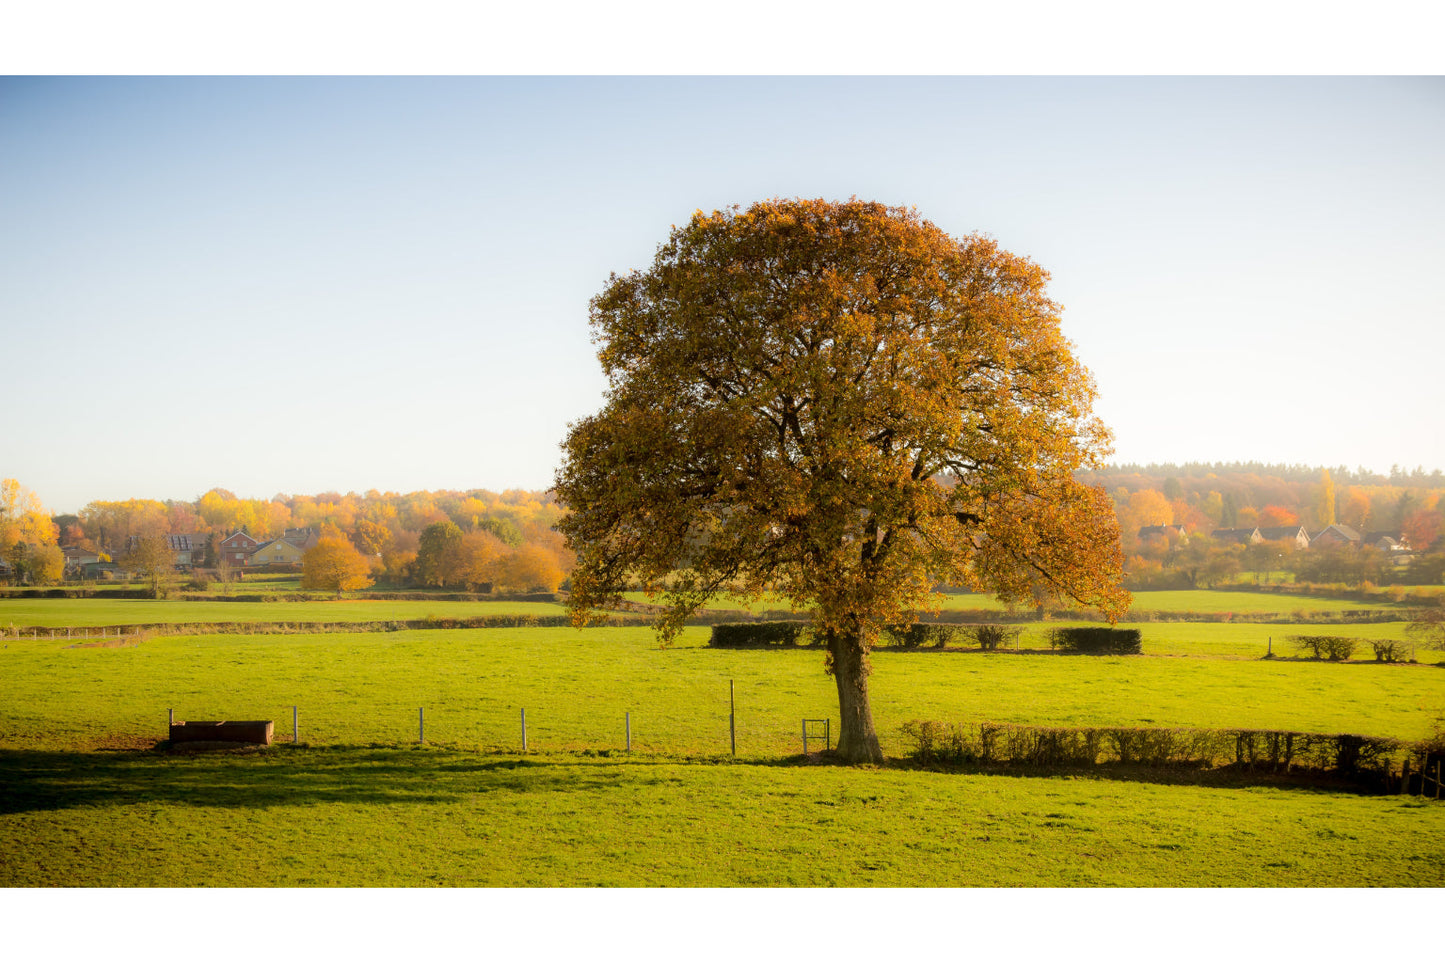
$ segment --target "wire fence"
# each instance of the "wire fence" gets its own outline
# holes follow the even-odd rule
[[[433,705],[404,710],[392,705],[339,720],[335,711],[310,712],[301,704],[255,713],[233,714],[225,718],[210,710],[189,714],[185,708],[168,707],[156,739],[255,742],[256,727],[265,724],[269,743],[301,745],[428,745],[525,752],[576,751],[748,756],[814,754],[832,747],[836,730],[832,719],[818,717],[787,719],[774,712],[738,713],[731,701],[710,707],[701,717],[692,716],[685,727],[676,711],[652,715],[630,709],[608,713],[605,721],[596,711],[583,718],[574,713],[553,715],[523,706],[512,707],[509,727],[504,721],[505,712],[494,707],[483,710]]]

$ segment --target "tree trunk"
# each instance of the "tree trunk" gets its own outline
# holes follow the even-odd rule
[[[848,634],[829,634],[827,640],[832,657],[833,669],[839,697],[840,729],[837,752],[846,763],[882,764],[883,757],[874,726],[869,700],[868,675],[861,640],[856,633]]]

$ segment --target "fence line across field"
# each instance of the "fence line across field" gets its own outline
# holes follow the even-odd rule
[[[228,741],[270,744],[273,740],[273,723],[269,720],[185,722],[176,723],[174,706],[166,709],[170,740],[192,741],[214,733],[212,741]],[[1409,757],[1405,759],[1398,776],[1387,774],[1387,782],[1393,781],[1400,788],[1386,791],[1437,799],[1445,798],[1445,756],[1429,752],[1418,770],[1412,768]],[[801,748],[805,757],[813,751],[811,745],[821,738],[825,750],[831,750],[831,718],[802,718],[800,729],[792,730],[801,736]],[[622,713],[623,740],[627,753],[632,751],[632,710]],[[737,756],[735,701],[729,716],[729,744],[732,756]],[[417,743],[425,744],[425,707],[417,707]],[[520,711],[522,752],[530,752],[525,706]],[[299,746],[299,705],[292,705],[292,743]],[[196,726],[212,727],[193,735]],[[730,683],[730,699],[735,698],[734,686]],[[228,728],[236,734],[229,737],[223,734]]]
[[[802,719],[802,752],[808,754],[810,742],[822,738],[825,749],[831,748],[831,719]],[[736,699],[734,683],[730,680],[729,688],[730,710],[728,718],[728,743],[730,754],[736,758],[738,751]],[[629,709],[623,713],[622,724],[623,748],[630,753],[633,749],[633,711]],[[527,708],[519,707],[520,733],[520,747],[523,752],[531,751],[528,731]],[[417,707],[417,744],[426,744],[426,707]],[[291,744],[300,745],[299,713],[300,705],[291,705],[292,715]],[[175,707],[168,707],[167,712],[167,730],[173,730],[177,724]]]

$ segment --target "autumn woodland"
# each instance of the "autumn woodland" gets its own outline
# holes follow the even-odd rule
[[[189,502],[140,498],[90,502],[77,514],[50,514],[41,496],[14,479],[5,479],[0,507],[0,571],[9,582],[42,585],[113,580],[127,572],[123,564],[137,539],[185,535],[197,548],[194,559],[170,566],[174,580],[197,569],[232,581],[276,567],[221,564],[219,542],[235,532],[248,532],[260,545],[301,529],[327,541],[311,564],[335,566],[335,555],[354,555],[362,559],[345,588],[437,589],[473,592],[553,592],[565,585],[574,559],[554,526],[564,513],[550,492],[516,490],[329,493],[250,499],[216,488]],[[1348,587],[1438,585],[1445,576],[1445,474],[1393,468],[1388,475],[1359,469],[1243,463],[1117,466],[1080,474],[1081,481],[1105,490],[1118,518],[1127,587],[1136,590],[1213,587],[1241,583],[1305,583]],[[1311,540],[1331,526],[1358,536],[1358,542],[1301,543],[1296,536],[1263,538],[1264,533],[1301,528]],[[335,580],[322,578],[316,587],[335,589]]]
[[[223,581],[243,580],[247,572],[300,570],[304,581],[311,574],[316,588],[337,590],[336,577],[320,577],[317,570],[337,571],[337,558],[353,560],[340,588],[357,589],[374,585],[491,592],[553,592],[564,580],[572,558],[554,527],[561,511],[547,492],[494,492],[333,493],[248,499],[214,488],[192,502],[138,498],[88,503],[78,514],[47,515],[39,496],[14,480],[5,480],[0,539],[9,579],[40,585],[69,580],[109,580],[140,572],[138,553],[155,543],[166,577],[199,570]],[[292,565],[264,564],[253,550],[242,560],[228,559],[220,543],[239,532],[247,534],[254,549],[290,535],[301,549]]]

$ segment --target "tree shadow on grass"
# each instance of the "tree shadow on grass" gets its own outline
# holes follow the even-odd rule
[[[619,789],[634,791],[688,781],[679,768],[700,765],[728,765],[749,768],[845,767],[832,752],[764,759],[613,757],[505,756],[449,750],[410,750],[391,747],[285,747],[212,754],[171,754],[155,751],[85,753],[0,750],[0,815],[72,809],[154,805],[219,809],[268,810],[333,804],[382,806],[431,805],[483,800],[494,794],[541,794],[561,792],[591,796],[597,805],[609,805],[608,795]],[[1108,765],[1077,769],[922,765],[906,760],[890,760],[880,769],[1040,779],[1067,778],[1234,789],[1263,786],[1292,791],[1360,794],[1369,790],[1316,773],[1287,775],[1231,770],[1157,769]]]
[[[451,803],[495,792],[593,792],[616,788],[629,775],[616,766],[587,766],[527,759],[459,762],[454,754],[386,749],[294,749],[274,747],[266,750],[185,755],[156,752],[74,753],[0,750],[0,815],[77,808],[155,804],[217,808],[267,809],[339,803],[353,805],[394,805]]]
[[[1298,768],[1288,772],[1235,766],[1208,767],[1174,766],[1153,766],[1113,763],[1104,763],[1094,766],[1065,767],[1013,765],[949,764],[927,764],[909,759],[889,759],[887,767],[894,770],[1034,779],[1078,779],[1128,783],[1225,789],[1269,788],[1318,794],[1381,795],[1384,791],[1363,778],[1353,780],[1333,772]]]

